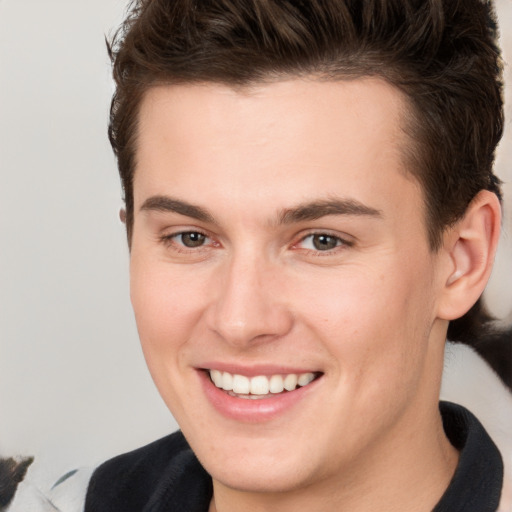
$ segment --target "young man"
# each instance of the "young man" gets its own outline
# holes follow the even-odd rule
[[[235,0],[142,0],[136,3],[112,47],[117,88],[112,107],[110,135],[118,160],[126,201],[125,219],[131,253],[131,295],[144,354],[157,388],[183,431],[99,466],[89,483],[85,511],[403,511],[497,511],[503,471],[500,454],[475,417],[458,405],[438,403],[446,332],[469,336],[468,325],[478,326],[480,296],[490,274],[500,226],[499,186],[491,167],[503,125],[499,58],[490,4],[477,0],[464,1]]]

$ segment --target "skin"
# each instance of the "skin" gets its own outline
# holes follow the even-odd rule
[[[432,253],[427,238],[421,188],[407,172],[401,148],[411,143],[402,127],[407,104],[400,92],[377,78],[335,82],[294,79],[238,90],[215,84],[155,87],[148,92],[141,106],[134,190],[134,221],[131,254],[131,295],[144,354],[156,385],[194,451],[215,482],[211,511],[373,511],[391,503],[389,510],[430,511],[441,497],[456,467],[458,454],[444,435],[437,407],[448,313],[447,283],[457,264],[449,249]],[[218,412],[205,395],[200,370],[208,361],[239,366],[280,365],[321,371],[322,375],[296,404],[267,421],[237,421]],[[326,201],[343,201],[360,206],[358,211],[325,210]],[[201,233],[205,237],[198,247],[186,247],[182,232]],[[335,247],[319,251],[312,235],[328,234]],[[319,218],[290,214],[304,204],[314,204]],[[453,249],[459,238],[446,236],[446,245]],[[450,315],[460,314],[451,306]]]

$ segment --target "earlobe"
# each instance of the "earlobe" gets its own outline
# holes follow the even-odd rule
[[[482,294],[491,273],[499,237],[501,218],[501,208],[497,196],[491,192],[483,190],[473,199],[463,218],[459,221],[445,233],[443,250],[446,256],[445,274],[441,276],[442,292],[439,304],[438,317],[447,320],[453,320],[462,316],[469,310]]]
[[[123,208],[121,208],[119,212],[119,217],[120,221],[124,224],[126,224],[126,210]]]

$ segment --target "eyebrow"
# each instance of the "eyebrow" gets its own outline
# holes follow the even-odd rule
[[[353,199],[329,199],[304,203],[292,208],[288,208],[281,211],[277,219],[277,224],[290,224],[307,221],[316,220],[329,215],[366,216],[380,218],[382,217],[382,212]],[[153,196],[144,201],[140,209],[142,211],[151,211],[170,212],[175,213],[195,219],[202,222],[215,223],[214,217],[205,209],[187,202],[166,196]]]
[[[284,210],[279,216],[279,224],[289,224],[304,221],[315,220],[326,216],[333,215],[364,216],[382,218],[382,213],[380,210],[370,207],[358,201],[351,199],[332,199],[326,200],[316,201],[299,205],[296,207]]]
[[[199,220],[197,221],[212,223],[214,222],[214,218],[208,211],[201,207],[179,200],[165,196],[153,196],[145,200],[140,209],[142,211],[150,211],[171,212]]]

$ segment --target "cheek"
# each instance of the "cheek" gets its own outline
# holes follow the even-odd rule
[[[194,279],[185,272],[178,271],[172,272],[168,265],[159,262],[145,261],[135,255],[132,259],[130,269],[130,284],[131,298],[143,351],[151,371],[156,367],[167,363],[174,364],[179,356],[181,347],[193,336],[193,332],[197,327],[206,303],[205,287],[201,279]]]
[[[201,298],[204,293],[204,288],[194,280],[183,276],[182,272],[176,273],[170,272],[169,266],[158,262],[149,262],[132,256],[130,275],[131,298],[143,353],[152,378],[164,401],[173,415],[181,425],[187,423],[186,403],[193,403],[195,399],[191,387],[185,384],[190,371],[186,361],[186,356],[189,339],[196,338],[202,306]],[[196,418],[196,422],[202,422],[201,418]]]
[[[305,285],[295,293],[304,298],[301,308],[309,329],[322,339],[335,364],[339,365],[341,378],[350,380],[354,387],[372,381],[366,392],[378,394],[382,386],[400,386],[404,380],[415,378],[415,371],[422,362],[427,347],[431,321],[431,289],[428,279],[418,276],[404,261],[402,265],[381,265],[381,272],[368,268],[353,269],[349,272],[341,273],[333,279],[323,279],[315,284],[315,294]]]
[[[314,283],[304,280],[301,286],[296,289],[294,295],[300,298],[300,308],[310,327],[320,329],[325,332],[325,339],[345,339],[349,344],[351,339],[366,336],[370,339],[375,338],[374,331],[383,332],[392,326],[394,316],[399,315],[407,309],[408,303],[405,286],[382,273],[372,272],[365,269],[349,269],[336,273],[331,273],[316,279]]]

